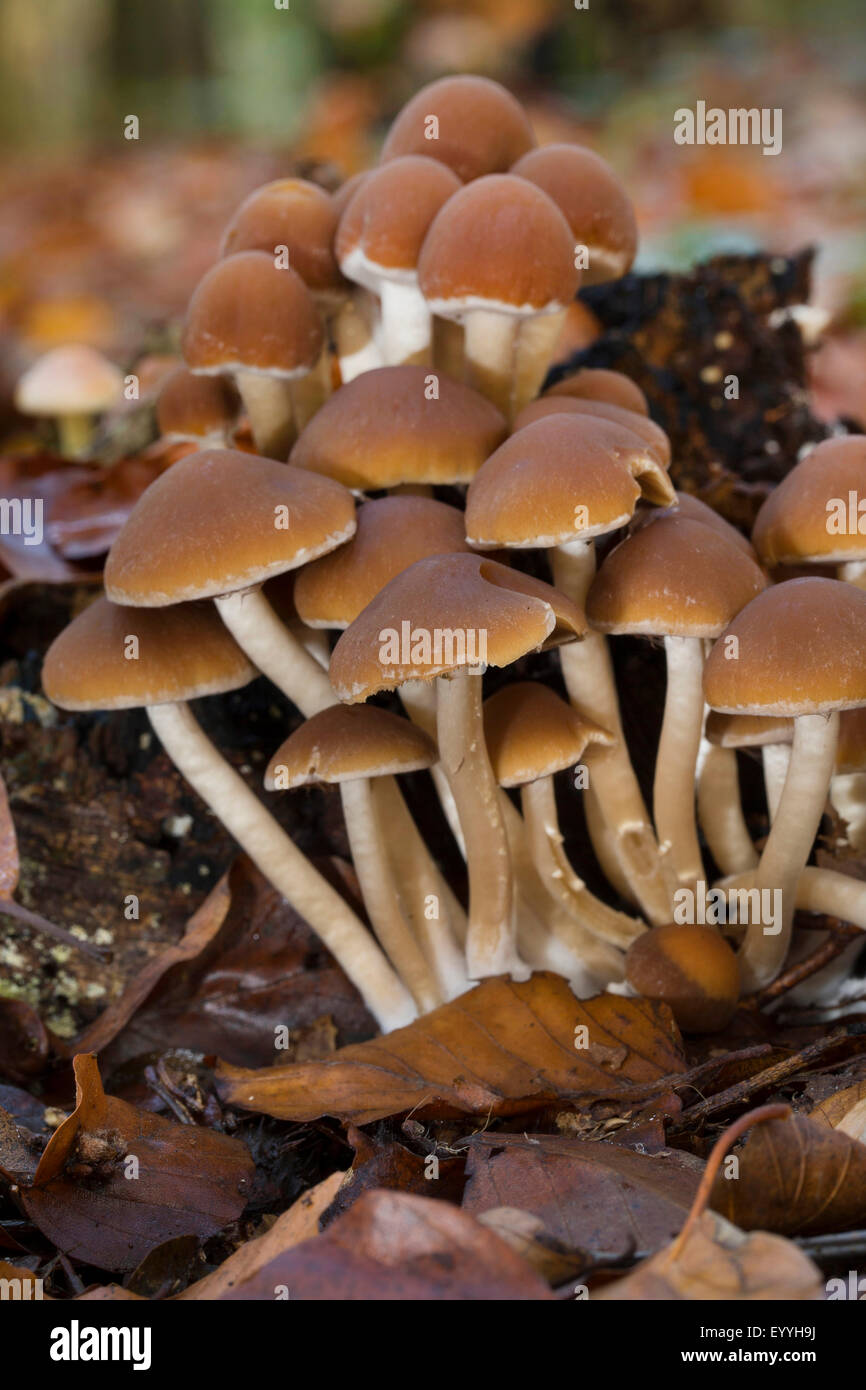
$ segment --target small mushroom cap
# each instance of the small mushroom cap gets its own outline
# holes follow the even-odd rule
[[[403,108],[394,121],[384,143],[381,158],[383,163],[410,154],[430,156],[449,167],[464,183],[488,174],[506,171],[525,152],[535,146],[535,137],[521,104],[500,84],[483,77],[460,75],[437,80],[420,89]],[[432,116],[437,121],[436,138],[431,138]]]
[[[648,509],[636,520],[635,525],[645,525],[668,516],[679,516],[706,525],[735,544],[742,552],[753,559],[757,559],[754,549],[747,538],[734,526],[711,507],[693,495],[682,491],[676,491],[676,504],[664,509]]]
[[[100,597],[78,615],[50,646],[43,663],[42,684],[48,698],[59,707],[75,711],[126,709],[185,700],[241,688],[258,674],[226,628],[212,604],[183,604],[164,611],[122,607]],[[137,639],[137,655],[132,653],[131,637]]]
[[[348,540],[355,532],[354,501],[341,485],[270,459],[233,450],[213,449],[187,455],[158,477],[140,497],[110,551],[105,568],[105,589],[113,602],[156,607],[238,591],[316,558]]]
[[[408,495],[382,498],[365,502],[357,511],[357,531],[352,541],[300,570],[295,581],[294,598],[299,617],[312,628],[346,628],[391,579],[417,561],[438,554],[469,551],[464,528],[464,515],[459,509],[433,499]]]
[[[333,784],[358,779],[405,773],[430,768],[437,760],[437,747],[427,734],[404,718],[371,705],[337,705],[325,709],[308,719],[284,741],[270,761],[265,776],[265,787],[269,790],[280,789],[290,789],[318,783]]]
[[[705,666],[704,689],[708,704],[722,712],[796,716],[866,705],[866,592],[834,579],[809,577],[789,580],[767,589],[738,613],[712,649]],[[727,652],[737,650],[737,659],[728,659]],[[736,638],[736,648],[729,639]]]
[[[468,489],[465,524],[470,543],[479,546],[550,547],[607,533],[627,524],[642,493],[626,462],[613,456],[606,440],[598,437],[597,422],[564,414],[556,414],[529,425],[510,437],[485,463]],[[635,438],[635,452],[644,447]]]
[[[545,191],[563,212],[577,244],[588,248],[588,265],[584,275],[584,284],[595,284],[621,277],[628,271],[637,253],[638,233],[634,208],[621,182],[607,162],[588,148],[572,144],[555,144],[528,151],[513,167],[511,172],[534,183]]]
[[[566,220],[551,199],[534,185],[510,175],[491,175],[469,184],[453,195],[433,219],[418,261],[419,285],[433,312],[449,317],[459,317],[477,307],[524,315],[556,310],[567,305],[574,297],[581,276],[575,266],[574,243]]]
[[[836,760],[836,774],[848,774],[866,771],[866,707],[843,711],[841,715]]]
[[[421,248],[432,220],[448,199],[462,187],[456,175],[442,163],[419,154],[393,160],[370,173],[349,203],[340,221],[336,239],[336,255],[348,277],[362,283],[385,274],[414,283]]]
[[[638,436],[658,458],[659,462],[665,469],[669,468],[671,457],[671,446],[667,435],[655,422],[640,414],[609,403],[565,396],[545,396],[531,402],[518,413],[513,426],[512,432],[548,415],[559,413],[582,415],[615,424]]]
[[[202,373],[256,371],[290,379],[307,373],[318,360],[325,340],[322,322],[314,299],[301,277],[291,268],[277,268],[273,254],[253,250],[240,252],[216,263],[202,278],[191,297],[183,332],[182,351],[191,370]]]
[[[350,703],[360,702],[379,691],[393,689],[410,679],[427,680],[483,664],[504,667],[523,655],[583,636],[587,627],[581,610],[552,586],[489,559],[471,554],[448,554],[419,561],[390,582],[341,636],[331,657],[330,680],[340,699]]]
[[[649,405],[643,392],[630,378],[621,373],[605,369],[584,368],[563,378],[545,392],[545,396],[566,396],[607,402],[646,416],[649,416]]]
[[[336,391],[302,431],[290,455],[292,464],[328,476],[357,491],[381,489],[407,483],[449,484],[470,481],[485,459],[508,434],[503,414],[477,391],[436,371],[436,398],[431,398],[430,368],[403,364],[366,371]]]
[[[708,741],[718,747],[738,749],[755,748],[779,744],[789,744],[793,741],[793,719],[782,717],[724,714],[712,709],[707,716],[705,731]]]
[[[740,973],[737,957],[723,936],[714,927],[698,925],[664,924],[644,933],[631,944],[626,956],[626,979],[640,995],[669,1004],[678,1025],[686,1032],[715,1032],[725,1027],[735,1013],[740,991]]]
[[[639,529],[619,544],[604,560],[592,584],[587,601],[587,615],[594,628],[607,633],[661,636],[715,637],[767,584],[759,565],[719,533],[704,525],[674,515]]]
[[[184,367],[178,367],[162,382],[156,402],[157,421],[160,433],[165,438],[191,441],[208,439],[230,432],[236,424],[240,409],[239,395],[228,377],[196,375]]]
[[[506,686],[484,702],[484,727],[490,761],[497,780],[503,787],[518,787],[571,767],[581,759],[588,745],[595,743],[609,747],[616,741],[613,735],[582,715],[546,685],[538,681],[526,681]]]
[[[369,170],[364,169],[351,176],[330,195],[336,212],[338,224],[351,200],[369,174]]]
[[[287,246],[289,264],[314,294],[330,294],[345,287],[334,252],[334,242],[338,221],[338,213],[331,195],[319,186],[303,179],[289,178],[269,183],[253,191],[238,207],[224,233],[221,248],[222,257],[249,250],[265,251],[273,259],[277,246]]]
[[[866,519],[851,528],[849,514],[849,492],[861,496],[866,475],[866,435],[853,435],[824,440],[794,467],[768,497],[759,511],[752,533],[752,543],[763,561],[769,566],[807,562],[824,563],[866,559]]]
[[[120,370],[94,349],[79,344],[57,348],[38,358],[20,377],[15,387],[14,402],[17,411],[32,416],[54,416],[99,414],[117,404],[123,390],[124,378]]]

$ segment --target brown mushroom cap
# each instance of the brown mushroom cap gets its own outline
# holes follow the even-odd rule
[[[580,278],[575,262],[573,238],[563,215],[548,196],[528,182],[511,175],[490,175],[460,189],[440,210],[428,231],[418,263],[419,285],[433,312],[454,318],[474,308],[493,308],[524,315],[564,308],[574,297]]]
[[[726,538],[705,525],[672,515],[638,530],[619,544],[603,561],[587,598],[587,615],[594,628],[608,633],[705,637],[717,637],[736,614],[763,589],[767,581],[759,566]]]
[[[564,414],[555,414],[525,427],[502,444],[484,464],[469,487],[466,506],[466,529],[470,543],[479,546],[550,547],[580,539],[589,539],[627,524],[642,493],[626,463],[613,457],[606,441],[598,439],[595,423]]]
[[[223,258],[250,249],[268,253],[272,260],[277,246],[287,246],[289,264],[313,293],[327,295],[341,290],[345,283],[340,273],[334,251],[334,242],[338,221],[338,211],[330,194],[320,187],[303,179],[289,178],[269,183],[253,191],[238,207],[224,233],[221,248]]]
[[[490,759],[496,779],[503,787],[518,787],[571,767],[579,761],[588,745],[592,743],[610,747],[615,741],[613,735],[579,713],[541,681],[525,681],[508,685],[486,700],[483,707],[485,735]]]
[[[638,937],[629,948],[626,958],[626,977],[630,985],[645,998],[659,1000],[668,1004],[678,1025],[686,1032],[715,1032],[725,1027],[735,1012],[740,991],[740,972],[737,956],[721,934],[711,926],[671,924],[656,927]]]
[[[712,709],[706,718],[705,735],[709,742],[716,746],[737,749],[755,748],[779,744],[790,744],[793,739],[793,720],[785,717],[759,716],[739,714],[724,714]]]
[[[396,117],[385,140],[381,157],[383,163],[409,154],[426,155],[448,166],[464,183],[488,174],[506,171],[525,152],[535,146],[535,138],[525,112],[517,100],[500,84],[478,76],[460,75],[436,80],[417,92]],[[438,124],[437,138],[430,138],[433,116]]]
[[[755,551],[747,538],[734,526],[711,507],[693,495],[682,491],[676,491],[676,504],[667,509],[648,509],[636,520],[636,524],[645,525],[668,516],[679,516],[706,525],[725,537],[751,558],[756,559]]]
[[[503,415],[479,393],[439,372],[431,372],[436,383],[437,399],[430,398],[431,369],[416,364],[385,367],[365,372],[335,392],[303,430],[290,455],[292,464],[331,477],[356,490],[376,490],[406,483],[446,484],[470,481],[486,457],[508,433]]]
[[[730,713],[746,712],[790,716],[833,711],[866,704],[866,592],[838,580],[810,577],[789,580],[767,589],[739,612],[712,649],[704,673],[705,696],[711,707]],[[735,648],[738,659],[730,659],[726,654]]]
[[[207,450],[186,456],[157,478],[139,499],[111,549],[105,567],[105,590],[114,602],[155,607],[237,591],[318,557],[355,534],[354,499],[338,484],[273,460],[232,450]]]
[[[186,361],[193,371],[201,373],[255,371],[290,378],[307,373],[319,358],[324,340],[323,326],[315,301],[300,276],[292,268],[277,269],[273,256],[261,251],[246,251],[232,255],[214,265],[200,281],[190,300],[183,332],[182,347]]]
[[[78,615],[51,645],[43,663],[42,680],[45,693],[54,704],[72,711],[125,709],[190,699],[233,690],[245,685],[258,674],[210,604],[183,604],[164,611],[121,607],[101,597]],[[130,637],[137,638],[137,656],[131,657]]]
[[[646,416],[649,416],[649,405],[643,392],[630,378],[621,373],[605,369],[584,368],[563,378],[545,392],[545,396],[566,396],[607,402]]]
[[[385,273],[414,281],[421,248],[431,223],[439,210],[462,186],[456,175],[443,164],[424,156],[415,155],[402,157],[371,171],[348,205],[340,221],[336,237],[336,254],[340,264],[353,279],[360,281],[367,267],[374,277]]]
[[[96,350],[82,345],[70,345],[54,349],[37,359],[20,377],[15,387],[14,405],[21,413],[33,416],[87,415],[102,413],[118,403],[125,379],[119,369]]]
[[[240,408],[239,396],[231,380],[227,377],[197,375],[182,367],[178,367],[162,382],[156,402],[157,421],[160,433],[165,438],[191,441],[208,439],[231,431],[237,421]]]
[[[795,466],[769,495],[759,511],[752,533],[752,543],[763,561],[770,566],[781,564],[842,562],[866,558],[866,517],[862,521],[863,530],[847,525],[849,493],[861,494],[866,476],[866,435],[852,435],[824,440]],[[830,505],[841,502],[847,524],[841,532],[831,525]]]
[[[411,679],[431,680],[438,676],[477,666],[483,638],[487,665],[505,666],[531,651],[544,649],[584,634],[587,628],[581,610],[553,587],[492,560],[471,554],[448,554],[419,561],[390,582],[341,636],[331,657],[330,680],[340,699],[352,704],[383,690],[390,690]],[[389,660],[387,650],[395,638],[399,647],[399,660]]]
[[[619,278],[629,270],[637,251],[638,233],[634,208],[621,182],[606,161],[589,149],[574,144],[554,144],[529,151],[512,168],[511,172],[534,183],[548,194],[562,211],[570,227],[576,243],[587,247],[589,255],[583,283],[592,284]]]
[[[670,441],[665,433],[655,422],[640,414],[609,403],[565,396],[545,396],[531,402],[520,411],[514,421],[512,433],[537,420],[552,414],[561,413],[579,415],[607,421],[630,431],[644,441],[657,456],[661,465],[666,469],[670,466],[671,452]]]
[[[406,495],[369,500],[357,509],[357,531],[352,541],[302,569],[295,578],[294,599],[298,614],[307,625],[314,628],[346,628],[391,579],[417,561],[433,555],[470,550],[465,537],[463,513],[455,507],[429,498]]]
[[[309,718],[285,740],[271,759],[265,775],[265,788],[275,790],[278,769],[281,775],[281,790],[319,783],[332,784],[363,778],[400,774],[429,768],[437,759],[437,749],[432,739],[408,720],[372,705],[336,705],[323,710]]]
[[[839,737],[836,758],[836,774],[848,774],[866,771],[866,707],[842,711],[840,719]]]

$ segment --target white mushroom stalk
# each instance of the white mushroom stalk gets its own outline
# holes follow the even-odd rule
[[[736,751],[730,747],[710,746],[706,751],[699,775],[697,793],[699,821],[714,861],[724,875],[745,873],[757,867],[759,859],[743,814]]]
[[[295,419],[291,378],[238,368],[234,372],[234,380],[248,417],[256,447],[261,454],[276,459],[286,459],[299,431]]]
[[[259,586],[215,598],[216,606],[226,626],[257,668],[269,678],[306,717],[338,702],[327,673],[278,617]]]
[[[663,852],[668,848],[679,883],[690,888],[703,876],[703,862],[697,831],[695,797],[695,772],[703,727],[704,705],[702,682],[704,663],[703,639],[696,637],[666,635],[664,639],[667,671],[667,683],[663,721],[657,753],[654,787],[654,816],[657,835]]]

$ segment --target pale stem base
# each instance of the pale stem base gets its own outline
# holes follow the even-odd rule
[[[346,384],[365,372],[383,366],[384,360],[378,339],[378,302],[368,290],[355,287],[337,313],[333,323],[333,331],[342,384]]]
[[[509,421],[513,418],[511,400],[515,363],[515,351],[519,319],[512,314],[476,309],[466,314],[464,321],[464,338],[467,382],[499,408]]]
[[[530,316],[520,322],[516,345],[514,382],[512,396],[512,410],[514,417],[526,405],[538,396],[554,358],[567,316],[567,308],[555,312]]]
[[[727,875],[744,873],[757,867],[759,857],[755,849],[743,814],[736,752],[731,748],[710,746],[706,753],[698,781],[698,810],[699,820],[713,858],[721,873]]]
[[[702,638],[665,636],[667,683],[662,727],[657,752],[654,785],[654,816],[656,831],[662,852],[668,847],[679,884],[692,888],[703,875],[703,862],[697,833],[695,798],[696,769],[703,725],[704,705],[702,687],[704,658]]]
[[[239,371],[235,373],[235,381],[250,423],[256,448],[261,455],[282,461],[286,460],[297,435],[293,413],[292,384],[290,380],[257,372]]]
[[[418,364],[427,365],[431,363],[433,330],[432,315],[425,299],[416,284],[408,284],[382,278],[379,285],[382,322],[382,346],[386,365]]]

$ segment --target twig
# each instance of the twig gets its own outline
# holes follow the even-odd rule
[[[6,915],[44,934],[51,936],[87,956],[100,962],[110,961],[111,955],[105,948],[99,947],[79,938],[47,919],[21,906],[10,898],[0,898],[0,915]]]
[[[864,935],[861,928],[831,918],[832,925],[822,923],[820,930],[827,930],[830,934],[829,939],[821,944],[809,956],[785,970],[769,985],[744,1003],[747,1008],[760,1009],[802,983],[846,950],[853,938]]]

